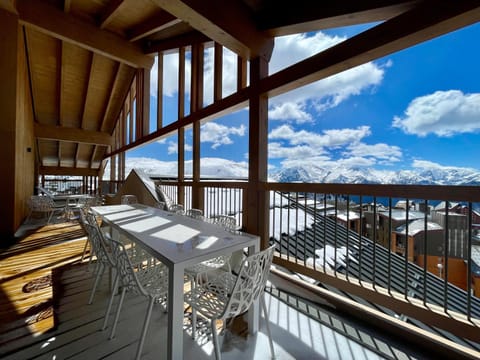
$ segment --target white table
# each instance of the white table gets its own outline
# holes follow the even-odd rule
[[[167,266],[169,270],[168,327],[167,352],[167,359],[183,359],[184,275],[185,268],[216,256],[228,254],[248,247],[250,252],[258,252],[260,240],[258,236],[242,233],[231,233],[217,225],[184,216],[171,213],[139,204],[134,205],[116,205],[92,207],[92,211],[102,217],[105,222],[111,226],[112,230],[125,235],[140,244],[154,256]],[[256,333],[258,329],[258,318],[259,314],[258,303],[252,306],[248,316],[250,333]]]

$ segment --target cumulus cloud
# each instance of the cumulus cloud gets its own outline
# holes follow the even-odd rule
[[[292,145],[297,145],[304,144],[317,147],[335,147],[360,141],[364,137],[369,136],[371,132],[369,126],[362,126],[355,129],[336,129],[324,130],[321,134],[304,130],[296,131],[289,125],[282,125],[272,130],[268,135],[269,139],[276,139],[287,140]]]
[[[238,127],[229,127],[213,122],[209,122],[201,126],[201,130],[200,134],[201,138],[201,142],[212,143],[212,148],[215,149],[222,145],[232,144],[233,142],[230,135],[240,136],[244,136],[246,131],[246,126],[242,125]]]
[[[178,92],[178,80],[179,58],[178,53],[173,53],[164,55],[163,60],[164,65],[163,76],[163,94],[170,97],[175,96]],[[154,64],[151,70],[150,83],[150,95],[156,98],[157,97],[158,79],[158,57],[155,56]],[[190,59],[186,56],[185,65],[185,91],[187,95],[190,93],[191,65]]]
[[[176,154],[178,153],[178,143],[174,141],[168,141],[168,145],[167,152],[169,155]],[[184,148],[185,151],[190,152],[192,151],[192,146],[189,144],[185,143]],[[165,143],[164,141],[163,143]],[[160,144],[160,141],[159,142]]]
[[[423,137],[431,133],[441,137],[445,137],[452,136],[456,134],[478,132],[480,129],[480,123],[478,120],[480,117],[480,93],[466,94],[458,90],[451,90],[447,91],[436,91],[435,93],[419,97],[413,100],[405,111],[403,117],[394,117],[393,126],[401,129],[408,134],[412,134]]]
[[[362,143],[355,143],[348,146],[347,150],[344,154],[347,156],[355,155],[357,156],[368,157],[372,156],[376,158],[391,161],[399,161],[402,156],[402,152],[400,147],[396,146],[389,145],[384,143],[378,143],[373,145]]]
[[[307,112],[310,107],[319,112],[336,106],[353,95],[357,95],[380,84],[384,76],[385,69],[393,64],[389,61],[383,66],[370,62],[335,75],[270,99],[269,118],[273,120],[284,120],[289,119],[300,123],[306,121]],[[328,35],[318,31],[313,37],[302,34],[292,35],[276,38],[274,50],[270,64],[271,74],[288,66],[322,51],[346,39],[342,37]],[[298,112],[291,112],[295,108]]]
[[[372,133],[368,126],[361,126],[355,129],[335,129],[325,130],[321,133],[316,133],[303,130],[296,131],[291,125],[282,125],[272,130],[269,134],[269,139],[273,141],[269,142],[269,159],[283,159],[281,162],[282,166],[307,166],[311,164],[317,166],[333,167],[338,166],[373,166],[377,164],[388,165],[401,160],[402,152],[400,148],[383,143],[369,144],[362,141]]]

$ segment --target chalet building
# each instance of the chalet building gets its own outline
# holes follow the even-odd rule
[[[449,282],[463,289],[467,289],[467,242],[464,237],[450,238],[448,242],[448,249],[445,253],[445,229],[440,225],[434,222],[428,221],[425,224],[425,219],[417,219],[396,228],[392,234],[392,251],[407,258],[407,259],[423,268],[426,266],[428,271],[442,278],[447,277]],[[445,273],[445,256],[448,256],[448,274]]]
[[[348,229],[353,231],[359,234],[362,232],[361,225],[362,224],[360,216],[358,212],[352,211],[346,212],[342,211],[336,214],[331,212],[330,211],[329,215],[332,219],[336,220],[337,223],[343,226]]]
[[[376,219],[373,212],[365,212],[365,228],[366,236],[386,248],[390,248],[391,238],[391,234],[393,230],[409,221],[425,218],[425,214],[417,211],[409,211],[398,209],[393,209],[390,211],[381,211],[376,213]],[[374,232],[374,226],[376,226],[376,230]]]

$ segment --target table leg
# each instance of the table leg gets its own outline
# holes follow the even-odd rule
[[[168,312],[168,323],[167,354],[167,359],[174,359],[183,360],[183,332],[184,302],[184,268],[174,266],[169,268],[169,283]]]

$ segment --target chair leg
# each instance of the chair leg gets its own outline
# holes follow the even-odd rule
[[[263,312],[263,313],[265,320],[267,333],[269,341],[270,350],[272,359],[275,359],[275,354],[272,339],[269,323],[269,320],[266,305],[264,296],[263,293],[260,297],[261,305]]]
[[[154,297],[151,297],[148,306],[146,316],[145,318],[141,336],[137,349],[136,358],[138,360],[140,359],[142,350],[144,343],[145,338],[148,328],[155,299]]]
[[[81,261],[82,263],[84,259],[86,254],[87,249],[89,242],[88,237],[85,243],[81,259]]]
[[[112,291],[106,311],[104,317],[104,322],[102,327],[102,331],[106,329],[110,312],[111,310],[114,298],[117,291],[118,283],[119,282],[119,278],[118,274],[116,274]]]
[[[100,268],[97,273],[95,279],[94,285],[91,291],[91,293],[89,299],[88,304],[92,304],[93,302],[95,292],[98,285],[103,275],[104,271],[105,268],[103,264],[99,263]]]
[[[215,355],[216,360],[221,360],[221,354],[219,345],[218,340],[218,336],[216,328],[216,322],[215,320],[211,320],[211,328],[213,340]]]
[[[125,297],[126,289],[127,288],[123,287],[119,302],[116,313],[115,318],[110,335],[109,339],[113,339],[115,335],[116,329],[122,305],[123,305],[124,297]]]

